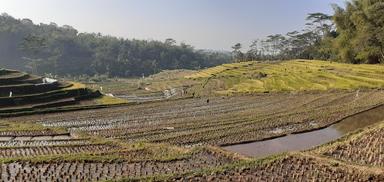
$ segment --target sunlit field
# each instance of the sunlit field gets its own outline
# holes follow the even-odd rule
[[[263,1],[207,0],[175,1],[163,0],[55,1],[37,0],[1,0],[0,5],[0,182],[124,182],[139,181],[276,182],[328,181],[337,182],[384,182],[384,0],[328,0],[308,1],[286,0]]]

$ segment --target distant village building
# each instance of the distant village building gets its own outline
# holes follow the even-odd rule
[[[108,93],[104,95],[108,96],[113,97],[115,96],[111,93]]]
[[[43,84],[50,84],[55,83],[58,81],[56,79],[48,78],[43,78]]]
[[[43,78],[42,81],[43,82],[35,85],[40,85],[53,84],[59,82],[55,79],[49,78]]]

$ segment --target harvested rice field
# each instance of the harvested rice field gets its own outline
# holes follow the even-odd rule
[[[382,121],[368,129],[363,129],[334,142],[307,151],[278,154],[265,158],[252,158],[233,153],[220,148],[222,146],[252,142],[263,141],[293,133],[300,133],[323,128],[355,115],[379,108],[383,105],[384,94],[382,90],[360,90],[357,97],[356,91],[343,91],[267,94],[230,97],[217,97],[188,99],[154,102],[125,106],[91,110],[34,115],[8,118],[3,118],[3,125],[13,126],[17,132],[11,133],[12,129],[3,129],[4,137],[13,136],[0,144],[0,157],[2,178],[11,181],[25,180],[36,181],[100,181],[111,180],[126,181],[133,180],[146,181],[150,180],[167,181],[307,181],[315,180],[368,181],[383,181],[383,175],[381,150],[384,143],[381,139]],[[66,135],[70,137],[62,140],[47,137]],[[29,121],[24,125],[11,125],[21,121]],[[31,140],[39,136],[45,136],[40,140]],[[17,140],[18,137],[30,137],[23,140]]]
[[[264,94],[252,96],[230,97],[216,97],[205,99],[187,99],[150,103],[128,106],[94,110],[77,111],[70,114],[62,113],[12,118],[8,121],[27,121],[47,127],[62,127],[73,133],[80,133],[107,138],[120,140],[126,142],[138,142],[167,143],[181,146],[202,145],[212,145],[219,146],[263,140],[288,134],[302,132],[324,127],[339,121],[346,117],[384,104],[384,90],[366,90],[360,91],[357,96],[356,91],[348,91],[303,93],[293,94],[289,93],[277,94]]]
[[[208,171],[211,173],[202,173],[189,176],[179,177],[174,177],[171,181],[384,181],[384,174],[382,169],[374,169],[358,166],[352,166],[337,161],[329,160],[313,156],[309,156],[302,154],[291,154],[293,155],[283,156],[271,160],[255,161],[227,169],[217,169],[217,171]]]
[[[383,140],[384,136],[384,126],[383,124],[370,128],[362,132],[336,142],[329,144],[328,147],[321,148],[318,152],[325,156],[335,158],[344,161],[354,163],[361,165],[373,166],[378,167],[384,167],[384,144]]]
[[[102,144],[62,145],[39,147],[9,147],[0,149],[0,157],[1,165],[0,172],[2,181],[92,181],[117,180],[125,178],[139,178],[158,175],[171,175],[180,174],[206,168],[217,167],[243,160],[242,158],[219,149],[206,147],[189,150],[162,145],[150,145],[138,144],[141,146],[128,146],[108,143],[110,144]]]
[[[383,155],[384,145],[383,135],[384,121],[384,91],[381,84],[384,80],[376,77],[384,72],[366,65],[345,69],[340,63],[297,61],[266,63],[249,62],[225,65],[196,72],[182,71],[168,71],[148,78],[126,81],[131,86],[126,86],[115,83],[96,83],[94,87],[104,87],[109,91],[124,94],[130,93],[125,88],[140,97],[160,98],[162,99],[149,99],[144,102],[102,96],[75,104],[81,110],[68,110],[50,104],[63,101],[50,96],[50,101],[41,101],[51,112],[16,113],[22,110],[12,105],[4,105],[2,109],[6,115],[0,118],[0,181],[260,181],[384,181]],[[264,156],[249,155],[229,149],[234,146],[253,145],[272,150],[278,145],[290,144],[293,140],[300,147],[286,151],[270,152]],[[40,77],[35,77],[11,70],[8,76],[0,75],[0,82],[7,84],[16,80],[27,80],[38,81]],[[72,86],[53,89],[66,94],[68,90],[86,88],[83,84],[67,82]],[[161,90],[181,89],[184,95],[166,98]],[[19,97],[41,98],[48,93],[43,91],[37,94],[20,93]],[[316,82],[316,78],[308,76],[300,70],[311,70],[323,81]],[[309,84],[297,88],[299,74]],[[300,136],[312,141],[306,146],[299,140]],[[32,105],[36,108],[39,103],[16,106],[25,109]],[[88,107],[83,103],[100,105],[104,107]],[[280,143],[273,143],[287,138],[296,139]],[[135,88],[134,81],[146,81]],[[242,148],[252,153],[256,147]],[[324,137],[328,139],[323,142],[312,142]],[[336,76],[342,72],[344,76]],[[272,145],[263,145],[268,142]]]
[[[384,181],[383,154],[382,149],[384,145],[382,138],[383,121],[368,128],[350,134],[334,142],[304,152],[296,153],[283,154],[258,160],[250,160],[237,164],[225,166],[221,168],[214,168],[209,170],[169,177],[165,179],[173,181]]]

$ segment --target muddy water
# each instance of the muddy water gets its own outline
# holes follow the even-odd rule
[[[284,152],[306,150],[319,145],[324,144],[337,139],[348,133],[384,120],[384,106],[380,106],[378,107],[358,114],[347,118],[343,120],[336,124],[330,126],[326,128],[308,132],[298,134],[294,134],[281,137],[269,140],[262,141],[243,144],[240,144],[223,147],[226,150],[249,156],[258,158],[280,153]]]

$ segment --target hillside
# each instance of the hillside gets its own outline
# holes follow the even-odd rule
[[[99,33],[88,33],[80,32],[74,28],[68,25],[60,26],[54,23],[46,24],[36,24],[29,19],[18,19],[6,14],[0,14],[0,67],[27,71],[39,74],[49,73],[62,76],[73,75],[71,76],[87,75],[91,76],[98,75],[106,75],[112,77],[134,77],[154,74],[167,69],[196,69],[214,66],[229,62],[230,58],[230,54],[226,52],[222,52],[203,50],[198,50],[187,44],[182,42],[177,43],[174,39],[168,39],[159,41],[153,40],[124,39],[119,37],[103,35]]]
[[[293,61],[271,62],[247,62],[227,64],[203,70],[197,73],[187,76],[185,78],[202,81],[201,85],[194,87],[194,92],[198,95],[226,95],[252,93],[279,92],[306,91],[343,90],[347,90],[371,88],[380,88],[384,87],[384,65],[354,65],[323,61],[303,60],[291,60]]]
[[[39,111],[44,111],[53,110],[69,106],[74,106],[79,107],[83,105],[93,105],[97,104],[97,100],[105,100],[105,99],[100,92],[89,89],[82,84],[73,82],[68,82],[32,75],[26,73],[13,70],[4,69],[0,69],[0,116],[11,114],[25,113]]]
[[[188,95],[184,94],[184,96],[181,92],[194,85],[200,82],[189,79],[183,77],[198,72],[193,70],[165,70],[157,74],[152,75],[148,77],[140,78],[131,78],[127,79],[123,78],[115,79],[111,78],[103,80],[97,81],[90,79],[83,81],[91,88],[103,88],[103,92],[110,93],[118,97],[126,98],[131,101],[136,97],[147,98],[147,99],[165,97],[164,93],[167,89],[168,91],[173,90],[176,92],[172,98],[178,98],[183,97]]]

